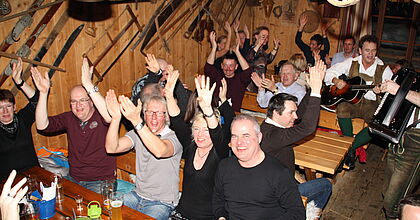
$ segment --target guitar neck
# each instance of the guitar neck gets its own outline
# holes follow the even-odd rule
[[[375,87],[377,85],[351,85],[350,88],[350,90],[369,90]]]

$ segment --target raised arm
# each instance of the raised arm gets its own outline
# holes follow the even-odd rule
[[[269,55],[267,60],[267,64],[271,64],[275,58],[280,46],[280,41],[278,39],[274,39],[273,41],[274,45],[273,49]]]
[[[13,80],[18,88],[22,90],[26,96],[30,99],[31,98],[35,95],[35,90],[25,82],[22,78],[22,68],[23,66],[21,58],[19,57],[17,63],[13,63],[12,66],[12,76]]]
[[[172,143],[168,140],[161,139],[157,136],[146,126],[143,126],[135,131],[137,132],[144,145],[155,157],[160,158],[169,157],[173,156],[174,152],[174,147]],[[124,96],[119,96],[119,100],[121,107],[121,111],[124,116],[136,127],[140,124],[144,122],[140,115],[142,107],[142,103],[140,101],[137,106],[132,103],[130,99]]]
[[[178,71],[174,71],[172,66],[170,65],[169,65],[167,70],[168,74],[167,82],[165,86],[165,96],[167,103],[167,107],[169,116],[174,117],[179,115],[181,111],[174,97],[174,90],[179,76],[179,72]]]
[[[4,183],[0,198],[0,204],[1,218],[5,220],[20,220],[19,213],[19,204],[18,204],[25,195],[28,190],[28,186],[23,187],[27,180],[26,178],[22,178],[19,182],[12,187],[12,185],[16,176],[16,171],[12,170],[6,182]]]
[[[50,87],[50,81],[48,73],[46,71],[43,77],[36,67],[31,67],[30,72],[31,70],[33,80],[37,88],[40,92],[40,96],[39,97],[38,102],[35,113],[36,122],[36,126],[38,130],[44,130],[49,124],[47,106],[48,98],[48,94]]]
[[[83,62],[81,70],[82,70],[82,75],[81,77],[82,85],[85,89],[90,97],[96,108],[103,118],[107,123],[110,123],[111,119],[111,117],[108,112],[107,109],[104,97],[101,95],[98,89],[92,82],[93,66],[88,67],[90,66],[89,65],[87,58],[83,58]]]
[[[226,30],[227,34],[226,44],[224,48],[225,49],[219,50],[221,51],[216,51],[216,56],[214,57],[218,58],[223,56],[229,51],[231,43],[231,35],[232,35],[231,31],[231,27],[228,21],[226,21],[224,25],[224,29]]]
[[[218,121],[215,115],[211,104],[214,90],[215,90],[216,84],[216,83],[213,84],[211,88],[210,87],[210,78],[208,77],[200,77],[200,79],[196,78],[195,77],[195,82],[197,93],[198,99],[197,97],[198,103],[203,113],[207,123],[208,127],[208,128],[213,129],[217,127],[218,125]]]
[[[209,36],[212,47],[212,49],[207,59],[207,63],[211,65],[214,65],[214,62],[216,54],[217,47],[216,38],[216,33],[213,31],[212,31]]]
[[[304,27],[308,21],[308,17],[306,15],[302,15],[299,19],[299,27],[295,37],[295,42],[296,44],[302,51],[310,49],[310,47],[303,42],[302,39],[302,32]]]
[[[107,110],[111,118],[110,125],[107,132],[105,146],[107,153],[118,153],[128,151],[133,145],[132,141],[128,137],[124,136],[119,138],[119,130],[120,122],[121,118],[120,105],[117,100],[114,90],[109,90],[107,93],[105,98]]]
[[[238,59],[240,65],[243,70],[247,70],[249,68],[249,64],[248,63],[242,55],[241,55],[240,51],[239,47],[240,49],[240,43],[239,39],[237,39],[236,46],[234,51]]]

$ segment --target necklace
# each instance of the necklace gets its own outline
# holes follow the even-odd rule
[[[210,150],[205,153],[204,155],[200,155],[198,148],[197,151],[197,155],[202,159],[209,154]]]

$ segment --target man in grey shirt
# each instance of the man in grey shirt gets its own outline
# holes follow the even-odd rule
[[[143,105],[140,101],[136,107],[130,99],[124,96],[120,96],[118,102],[113,89],[107,92],[106,100],[108,111],[112,118],[111,123],[106,138],[106,148],[108,153],[118,153],[127,151],[133,148],[136,150],[136,189],[124,196],[124,204],[139,211],[159,220],[167,220],[170,214],[178,202],[179,173],[180,161],[182,154],[182,147],[175,134],[167,125],[168,119],[165,99],[160,96],[154,96],[146,99]],[[119,137],[118,131],[122,113],[134,126],[133,130],[127,132],[125,136]],[[140,115],[143,109],[144,120]]]

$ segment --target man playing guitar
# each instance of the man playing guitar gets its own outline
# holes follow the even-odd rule
[[[391,78],[393,74],[390,68],[384,64],[382,60],[376,57],[378,40],[374,35],[365,35],[360,39],[359,46],[359,53],[360,55],[352,59],[348,59],[343,62],[337,64],[328,69],[324,80],[327,85],[335,84],[339,90],[346,86],[346,82],[339,77],[344,74],[350,78],[357,76],[359,76],[365,80],[368,85],[376,84],[377,85],[383,81]],[[361,118],[368,123],[373,115],[379,103],[379,98],[377,95],[380,91],[378,86],[371,91],[369,91],[365,94],[360,102],[356,104],[352,104],[345,102],[340,103],[337,107],[336,111],[340,128],[344,136],[353,136],[352,118]],[[367,126],[356,135],[348,154],[343,162],[351,169],[355,168],[356,152],[357,148],[366,144],[371,140]]]
[[[420,105],[420,92],[410,90],[406,96],[405,99],[417,106],[411,115],[407,129],[401,139],[399,144],[395,145],[391,144],[388,153],[386,170],[385,171],[385,185],[383,194],[384,196],[384,205],[385,213],[388,219],[394,219],[398,217],[398,207],[399,201],[407,195],[411,194],[420,182],[420,124],[418,120],[420,118],[418,113]],[[397,83],[388,80],[380,85],[381,92],[388,92],[393,95],[396,94],[400,87]]]

